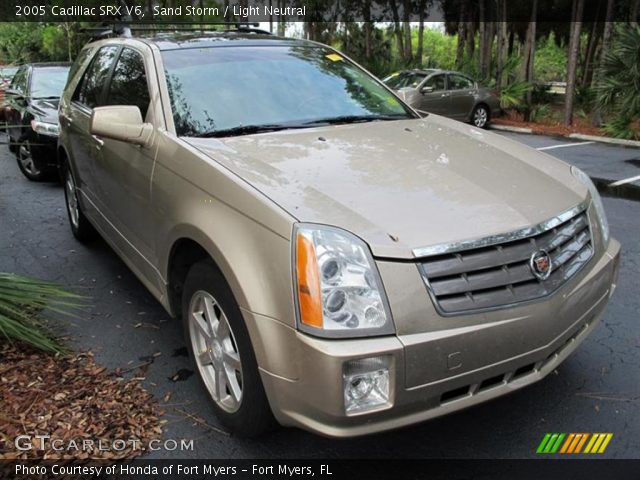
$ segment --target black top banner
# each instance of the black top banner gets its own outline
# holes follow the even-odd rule
[[[0,5],[0,22],[100,22],[127,21],[137,24],[207,22],[396,22],[444,22],[453,23],[474,17],[489,22],[529,22],[535,12],[536,21],[559,23],[572,21],[575,2],[584,1],[583,22],[606,21],[625,22],[638,20],[639,11],[634,0],[617,0],[611,15],[607,18],[607,0],[361,0],[355,1],[337,0],[79,0],[1,0]]]

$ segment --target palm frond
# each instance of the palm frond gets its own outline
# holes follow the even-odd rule
[[[81,306],[83,297],[68,291],[56,284],[20,276],[15,274],[0,272],[0,336],[4,337],[9,341],[19,341],[24,342],[44,351],[59,353],[63,353],[67,350],[47,332],[45,321],[47,317],[46,311],[59,313],[68,316],[73,315],[73,310]]]

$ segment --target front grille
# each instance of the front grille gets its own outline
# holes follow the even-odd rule
[[[441,313],[449,314],[495,308],[532,300],[551,294],[577,273],[591,258],[594,252],[588,215],[585,208],[581,208],[572,216],[549,228],[531,230],[536,233],[524,237],[496,244],[436,255],[418,260],[419,268],[434,301]],[[542,281],[535,276],[530,265],[532,255],[541,250],[547,251],[552,261],[552,274]],[[544,222],[551,225],[555,222]]]

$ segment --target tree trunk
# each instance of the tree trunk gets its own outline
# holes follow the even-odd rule
[[[458,36],[457,42],[456,61],[456,67],[459,71],[461,69],[464,61],[464,51],[465,47],[467,30],[466,31],[465,15],[466,3],[464,3],[460,6],[459,15],[459,19],[457,32]]]
[[[475,31],[476,33],[475,24],[473,21],[466,21],[466,33],[467,31],[466,40],[466,44],[467,42],[466,48],[467,52],[466,52],[468,60],[473,60],[474,55],[475,51]],[[470,13],[467,17],[470,18]]]
[[[371,2],[368,0],[363,1],[363,13],[364,27],[363,25],[364,34],[365,58],[370,59],[372,54],[372,35],[371,12],[371,8],[370,10]]]
[[[576,79],[576,75],[579,52],[580,44],[580,35],[581,31],[584,6],[584,0],[574,0],[574,17],[571,23],[569,51],[568,56],[568,68],[566,92],[565,104],[564,121],[565,126],[572,126]]]
[[[533,0],[530,22],[527,31],[526,44],[524,53],[523,72],[524,81],[528,83],[531,86],[533,82],[534,65],[535,59],[536,36],[538,0]],[[527,107],[525,115],[525,121],[529,121],[530,117],[531,101],[531,89],[530,87],[526,95],[526,103]]]
[[[394,33],[396,37],[398,50],[401,58],[404,56],[404,44],[399,15],[396,0],[388,0],[392,11],[394,27]]]
[[[498,0],[498,18],[499,20],[497,26],[498,31],[497,34],[497,44],[496,53],[497,57],[496,64],[496,89],[500,92],[502,89],[504,77],[503,79],[505,59],[507,36],[506,7],[507,3],[506,0]]]
[[[404,0],[404,20],[403,24],[404,36],[404,57],[407,62],[410,62],[412,59],[412,45],[411,22],[410,24],[411,16],[411,12],[412,4],[411,0]]]
[[[478,0],[479,18],[479,59],[480,75],[483,80],[485,78],[486,66],[486,50],[487,34],[486,11],[486,4],[485,0]]]
[[[424,42],[424,22],[426,14],[426,0],[420,0],[419,5],[419,17],[418,40],[418,44],[417,48],[416,57],[419,66],[422,66],[422,62]]]
[[[584,63],[581,85],[586,86],[590,85],[592,80],[594,67],[593,64],[597,46],[600,39],[600,33],[598,29],[599,24],[595,23],[589,37],[588,45]]]
[[[594,76],[593,82],[596,86],[599,82],[601,77],[601,71],[603,67],[605,58],[609,48],[609,46],[613,32],[613,27],[614,25],[612,21],[615,4],[615,0],[607,0],[607,6],[605,18],[604,28],[600,53],[599,67]],[[592,122],[594,126],[599,127],[602,125],[602,112],[598,103],[596,103]]]
[[[284,15],[280,15],[282,16],[278,16],[278,21],[277,30],[278,36],[285,36],[286,28],[286,16]],[[284,1],[282,0],[277,0],[277,4],[279,8],[283,8],[284,6]]]
[[[496,32],[496,22],[491,21],[487,25],[485,33],[486,37],[485,44],[485,52],[484,56],[485,60],[485,70],[483,73],[483,79],[489,79],[491,72],[491,64],[493,47],[494,39]]]

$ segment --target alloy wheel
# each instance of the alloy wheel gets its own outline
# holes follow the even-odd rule
[[[28,140],[19,145],[18,150],[18,158],[24,170],[28,173],[33,176],[38,176],[41,172],[39,168],[34,164],[33,156],[31,151],[31,147]]]
[[[205,385],[211,396],[218,406],[228,413],[234,413],[239,409],[242,401],[243,393],[242,368],[240,356],[235,338],[227,317],[220,305],[210,293],[200,290],[192,296],[189,306],[188,318],[189,336],[197,367]]]
[[[76,188],[72,173],[68,168],[65,181],[66,201],[69,214],[70,220],[74,228],[79,228],[79,211]]]
[[[474,125],[479,128],[483,128],[486,124],[488,119],[488,114],[487,110],[483,107],[478,107],[475,111],[473,121]]]

